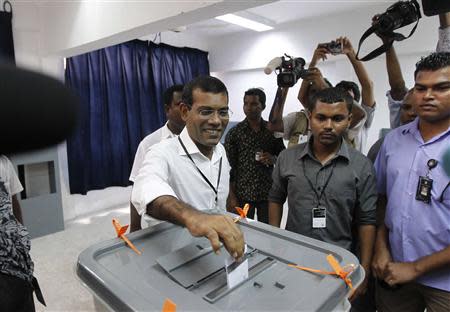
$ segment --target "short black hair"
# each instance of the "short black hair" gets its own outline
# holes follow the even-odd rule
[[[185,85],[177,84],[166,89],[163,94],[163,102],[165,106],[170,106],[170,105],[173,100],[173,93],[178,92],[182,92]]]
[[[258,98],[261,104],[262,104],[262,108],[265,109],[266,105],[266,96],[263,90],[262,90],[258,88],[250,88],[245,92],[244,97],[247,96],[258,96]]]
[[[332,104],[338,102],[345,102],[350,113],[352,112],[353,100],[351,96],[346,91],[341,88],[335,87],[327,88],[319,91],[314,94],[309,101],[310,105],[310,111],[312,112],[315,108],[317,101],[320,101],[324,103]]]
[[[355,82],[342,80],[344,81],[339,82],[335,87],[338,88],[340,88],[347,92],[351,90],[353,92],[354,96],[354,100],[357,102],[359,102],[361,94],[358,86]]]
[[[193,92],[195,89],[199,89],[203,92],[211,93],[216,94],[222,93],[226,94],[228,103],[228,92],[226,87],[222,81],[215,77],[204,75],[195,78],[186,84],[183,89],[182,100],[187,106],[192,107],[193,103]]]
[[[422,57],[416,64],[416,68],[414,73],[414,77],[415,79],[419,71],[435,71],[445,67],[450,66],[450,52],[434,52],[425,57]]]

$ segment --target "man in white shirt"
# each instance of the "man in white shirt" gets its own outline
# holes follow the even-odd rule
[[[177,138],[168,139],[157,144],[147,151],[143,164],[136,179],[132,193],[132,203],[140,214],[146,213],[156,218],[185,226],[192,235],[197,237],[204,236],[208,238],[214,250],[218,252],[220,248],[220,241],[224,242],[225,247],[233,257],[238,258],[243,255],[244,247],[244,241],[242,233],[229,216],[211,213],[215,211],[225,211],[229,188],[229,172],[230,168],[224,148],[219,142],[229,120],[228,93],[226,87],[219,79],[208,76],[200,76],[187,84],[183,91],[182,102],[180,106],[181,115],[186,124],[185,128]]]
[[[166,124],[162,127],[148,135],[141,141],[137,149],[134,161],[129,180],[134,183],[136,177],[143,163],[146,152],[152,146],[166,139],[175,137],[180,134],[186,124],[181,117],[179,105],[180,106],[183,88],[183,85],[174,85],[165,90],[163,95],[164,107],[167,120]],[[138,214],[136,209],[130,201],[130,233],[142,229],[141,220],[142,219],[145,228],[148,225],[152,225],[160,223],[146,214],[142,217]]]

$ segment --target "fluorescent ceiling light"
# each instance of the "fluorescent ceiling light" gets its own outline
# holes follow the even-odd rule
[[[273,27],[245,18],[238,16],[234,14],[227,14],[225,15],[216,17],[216,20],[217,19],[233,24],[238,25],[242,27],[248,28],[259,32],[265,31],[273,29]]]

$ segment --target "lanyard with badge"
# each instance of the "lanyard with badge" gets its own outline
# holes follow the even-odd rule
[[[218,177],[217,181],[217,185],[215,188],[209,180],[198,167],[187,150],[185,146],[180,137],[178,137],[178,139],[183,149],[188,157],[194,165],[197,170],[205,181],[215,193],[215,204],[217,207],[218,197],[218,192],[220,181],[222,165],[222,156],[220,159]]]
[[[433,184],[433,179],[430,178],[429,175],[432,169],[436,167],[438,163],[438,161],[434,159],[429,159],[427,162],[428,171],[426,175],[427,176],[419,176],[419,179],[416,192],[416,200],[418,200],[429,204],[431,201],[431,192]]]
[[[316,196],[317,202],[317,206],[312,208],[312,228],[326,228],[326,207],[321,205],[320,206],[320,201],[331,178],[333,174],[334,168],[336,164],[336,161],[334,161],[332,166],[331,171],[322,189],[319,189],[320,193],[317,192],[316,189],[310,179],[307,177],[305,167],[305,158],[302,162],[304,176],[308,182],[311,188],[314,192]]]

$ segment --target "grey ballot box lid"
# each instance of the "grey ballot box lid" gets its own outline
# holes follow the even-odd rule
[[[81,280],[92,292],[112,309],[118,311],[161,311],[164,302],[167,297],[177,304],[177,311],[331,311],[345,299],[349,291],[344,281],[336,276],[316,274],[292,268],[287,264],[293,264],[328,271],[333,271],[325,258],[329,254],[333,254],[341,265],[356,264],[356,269],[349,275],[354,286],[359,285],[364,278],[364,272],[355,256],[343,248],[254,221],[240,221],[239,225],[244,235],[249,250],[246,256],[249,261],[249,278],[234,288],[228,290],[224,268],[224,258],[227,252],[222,248],[219,256],[210,250],[209,241],[204,238],[193,238],[186,229],[166,222],[128,235],[128,237],[143,254],[138,255],[117,238],[94,245],[83,251],[79,256],[77,266],[77,274]]]

